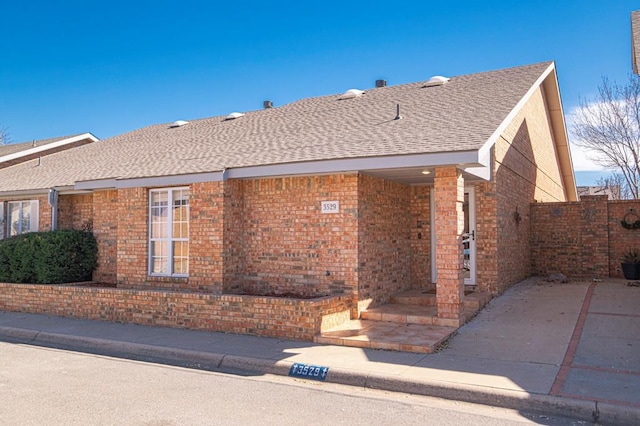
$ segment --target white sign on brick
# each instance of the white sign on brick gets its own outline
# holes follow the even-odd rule
[[[339,213],[340,208],[339,203],[339,201],[322,201],[321,204],[321,213],[326,214],[335,213]]]

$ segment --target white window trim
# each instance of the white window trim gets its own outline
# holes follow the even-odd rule
[[[19,221],[18,219],[19,228],[16,235],[19,235],[30,232],[35,232],[39,231],[39,200],[16,200],[14,201],[8,201],[6,207],[5,223],[3,227],[3,231],[4,235],[0,235],[0,237],[5,235],[8,237],[12,236],[11,233],[11,219],[10,214],[12,205],[19,205]],[[30,203],[30,217],[29,230],[22,230],[23,207],[22,209],[23,203]],[[0,211],[0,217],[3,212]]]
[[[189,191],[189,201],[187,213],[187,220],[190,226],[190,187],[170,187],[168,188],[159,188],[149,190],[148,197],[148,269],[148,276],[161,277],[188,277],[189,265],[189,255],[187,258],[187,274],[177,274],[173,273],[173,263],[174,255],[172,242],[180,241],[189,243],[189,237],[185,238],[172,238],[173,216],[173,208],[174,192],[183,190]],[[167,202],[168,210],[166,238],[152,238],[152,194],[166,192],[168,196]],[[166,241],[168,253],[167,256],[167,273],[156,273],[152,271],[153,266],[152,241]]]
[[[0,201],[0,240],[2,240],[5,238],[5,234],[6,224],[4,220],[5,219],[4,210],[5,203]]]

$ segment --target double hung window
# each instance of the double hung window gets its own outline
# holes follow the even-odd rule
[[[149,274],[157,276],[188,276],[189,240],[189,188],[171,188],[169,189],[155,189],[150,191],[149,198]]]
[[[39,204],[37,200],[29,200],[27,201],[9,201],[6,205],[6,216],[0,208],[0,221],[5,225],[0,233],[0,237],[9,236],[14,236],[29,232],[38,232]]]

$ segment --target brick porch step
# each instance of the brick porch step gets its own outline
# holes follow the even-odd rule
[[[447,327],[417,324],[412,324],[365,320],[350,320],[334,328],[324,331],[313,339],[317,343],[366,348],[392,350],[417,353],[433,353],[441,343],[457,330],[457,327]]]
[[[386,322],[390,322],[400,324],[415,324],[435,326],[458,327],[466,322],[466,319],[471,318],[477,311],[478,309],[465,307],[463,321],[438,318],[436,306],[407,305],[401,304],[389,304],[365,310],[360,313],[360,318],[364,320]]]

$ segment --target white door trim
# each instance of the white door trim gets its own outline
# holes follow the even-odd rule
[[[473,235],[470,239],[470,278],[465,278],[464,285],[476,285],[476,257],[477,252],[476,245],[476,206],[475,187],[471,186],[465,186],[464,192],[469,194],[469,233]],[[437,282],[436,251],[435,218],[435,192],[432,186],[430,193],[430,223],[431,259],[431,282],[435,284]]]

